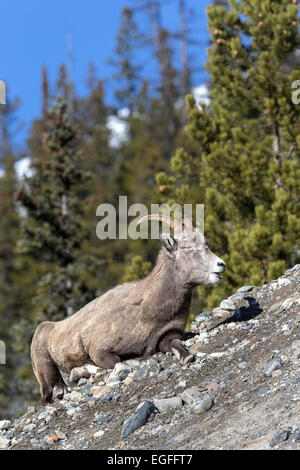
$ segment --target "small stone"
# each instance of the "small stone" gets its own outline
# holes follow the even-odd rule
[[[49,414],[45,411],[43,412],[41,412],[38,416],[38,420],[45,420],[49,418]]]
[[[228,310],[223,309],[219,307],[217,307],[213,309],[213,317],[216,318],[222,318],[227,315],[228,315]]]
[[[88,379],[83,377],[81,378],[80,378],[78,382],[78,386],[86,385],[88,383]]]
[[[92,394],[94,398],[101,398],[101,397],[111,391],[109,387],[105,385],[106,386],[93,386],[92,390]]]
[[[132,377],[128,375],[123,382],[125,385],[129,385],[133,382],[133,378]]]
[[[194,386],[187,389],[180,395],[183,401],[189,404],[191,404],[196,400],[200,398],[201,394],[198,388],[199,387]]]
[[[115,365],[115,366],[112,373],[111,373],[109,377],[109,381],[113,382],[114,381],[123,381],[128,375],[131,371],[130,367],[127,365],[123,363],[120,362]]]
[[[70,394],[70,400],[72,401],[76,401],[76,402],[82,399],[82,394],[80,392],[76,391],[72,391]]]
[[[206,311],[204,312],[203,312],[197,315],[195,319],[196,322],[200,323],[209,319],[212,315],[212,311]]]
[[[11,440],[0,436],[0,449],[4,450],[8,448],[10,444]]]
[[[32,432],[36,427],[37,426],[33,423],[32,423],[25,425],[23,429],[24,432]]]
[[[67,437],[66,434],[58,430],[57,429],[56,433],[55,433],[59,440],[67,439],[65,438]]]
[[[180,387],[185,388],[187,384],[186,380],[181,380],[179,381],[177,386]]]
[[[209,354],[209,357],[214,358],[220,358],[226,355],[227,354],[226,350],[224,353],[224,351],[222,352],[216,352]]]
[[[208,384],[207,384],[206,388],[209,389],[217,389],[221,386],[220,385],[217,381],[213,381],[211,382]]]
[[[109,382],[107,383],[107,387],[112,388],[110,389],[114,388],[118,388],[121,384],[121,381],[112,381],[114,382]]]
[[[10,420],[3,420],[1,421],[0,422],[0,430],[6,430],[12,426],[12,424]]]
[[[167,381],[171,374],[171,372],[167,370],[163,370],[165,371],[161,371],[157,376],[157,382],[160,383]]]
[[[67,409],[67,415],[70,416],[74,416],[76,413],[76,408],[72,408],[74,407]]]
[[[199,324],[198,322],[192,322],[190,326],[190,331],[195,332],[199,331],[198,330]]]
[[[104,401],[108,401],[112,400],[112,395],[108,394],[104,394],[101,396],[101,400]]]
[[[212,398],[208,397],[198,400],[197,400],[192,404],[193,410],[194,410],[196,414],[200,414],[211,409],[214,404],[214,402]]]
[[[132,369],[138,369],[140,367],[141,363],[140,361],[134,359],[130,359],[124,362],[124,364],[126,364]]]
[[[135,372],[133,376],[133,380],[138,381],[143,380],[147,378],[148,378],[149,374],[149,370],[148,370],[147,366],[142,366]]]
[[[203,349],[203,344],[201,343],[196,343],[192,345],[189,350],[189,353],[195,355]]]
[[[247,307],[249,306],[249,302],[245,299],[243,293],[238,293],[240,294],[235,294],[228,298],[223,300],[220,304],[220,308],[225,310],[232,311],[239,309],[243,307]]]
[[[49,444],[51,444],[59,440],[58,436],[55,434],[52,435],[48,437],[46,437],[46,442]]]
[[[97,414],[95,418],[95,420],[98,424],[102,424],[109,421],[109,417],[105,415],[101,415]]]
[[[269,442],[270,447],[274,447],[282,442],[287,440],[289,437],[291,433],[291,429],[286,429],[279,432],[272,437]]]
[[[279,358],[275,358],[271,360],[264,369],[263,372],[264,376],[269,377],[267,376],[271,376],[274,371],[278,369],[279,369],[285,365],[283,361]]]
[[[272,373],[272,377],[277,377],[281,375],[282,375],[282,371],[280,370],[276,370]]]
[[[300,428],[297,428],[293,433],[291,437],[292,440],[298,442],[300,441]]]
[[[240,287],[237,291],[237,293],[241,293],[248,292],[254,289],[257,286],[244,286]]]
[[[30,406],[28,407],[27,408],[27,413],[31,413],[35,411],[35,407],[31,406]]]
[[[45,407],[45,411],[51,415],[53,415],[57,413],[57,409],[55,407],[48,405]]]
[[[161,414],[162,413],[163,413],[180,408],[182,405],[182,398],[180,397],[172,397],[174,398],[158,399],[154,399],[154,403]]]
[[[151,401],[146,401],[141,403],[134,412],[129,418],[129,419],[124,422],[122,433],[122,437],[128,437],[136,430],[140,427],[146,424],[151,414],[155,412],[155,406]]]
[[[31,444],[34,449],[39,449],[41,448],[41,444],[39,440],[35,438],[32,438],[30,441]]]
[[[102,437],[105,433],[105,431],[101,430],[98,431],[93,434],[93,438],[98,438]]]
[[[93,385],[91,383],[87,383],[81,386],[81,393],[84,395],[91,396],[92,394],[92,389]]]

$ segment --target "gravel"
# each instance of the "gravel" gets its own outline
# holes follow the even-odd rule
[[[191,326],[191,330],[183,343],[195,357],[191,364],[182,367],[172,353],[158,353],[147,360],[130,360],[116,364],[113,370],[95,369],[95,375],[79,379],[63,398],[47,406],[29,407],[24,415],[10,422],[5,415],[0,422],[0,449],[46,449],[55,450],[76,449],[236,449],[300,449],[299,407],[300,403],[300,301],[299,297],[300,265],[297,265],[280,278],[261,287],[243,286],[211,311],[200,312]]]

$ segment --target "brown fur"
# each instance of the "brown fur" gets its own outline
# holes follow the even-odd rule
[[[143,280],[123,284],[112,289],[100,297],[93,300],[75,314],[59,322],[46,322],[39,325],[32,340],[31,351],[33,366],[39,382],[44,403],[51,401],[54,391],[59,397],[62,393],[63,383],[60,372],[69,374],[73,368],[86,364],[92,364],[106,368],[113,368],[118,361],[134,357],[148,357],[158,351],[178,351],[180,358],[191,357],[180,342],[189,314],[192,287],[196,285],[187,278],[187,263],[184,257],[181,271],[175,256],[165,248],[160,251],[156,265],[150,275]],[[195,277],[195,267],[192,266],[191,275]],[[183,257],[192,255],[188,252]],[[218,258],[210,252],[213,257]]]

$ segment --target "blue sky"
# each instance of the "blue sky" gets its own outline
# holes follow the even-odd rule
[[[2,0],[1,9],[0,45],[1,43],[0,79],[5,80],[11,97],[18,96],[21,102],[18,117],[19,121],[24,123],[24,129],[19,134],[18,141],[26,136],[31,120],[39,115],[41,106],[41,69],[43,65],[47,67],[52,84],[56,79],[58,66],[66,60],[66,39],[68,28],[72,30],[73,54],[73,78],[77,92],[82,95],[86,92],[85,83],[89,61],[94,60],[99,76],[106,79],[106,91],[109,99],[113,100],[113,91],[111,77],[111,68],[107,63],[108,59],[112,57],[118,28],[121,10],[125,6],[130,6],[134,4],[134,0],[50,0]],[[206,28],[205,9],[210,0],[189,0],[189,4],[198,10],[199,16],[195,22],[194,26],[196,30],[202,31],[202,37],[206,36]],[[171,30],[178,21],[178,15],[172,4],[176,6],[177,0],[173,0],[164,10],[164,22]],[[203,65],[206,46],[205,42],[200,48],[197,57],[198,65]]]

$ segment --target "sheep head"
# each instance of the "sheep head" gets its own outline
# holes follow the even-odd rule
[[[166,216],[162,214],[152,214],[139,219],[139,224],[149,220],[156,220],[166,223],[174,230],[174,234],[168,233],[162,233],[159,238],[168,257],[176,266],[177,279],[182,285],[194,287],[198,285],[213,286],[217,285],[222,279],[221,275],[226,269],[224,261],[214,254],[210,249],[203,234],[200,231],[193,229],[191,221],[186,220],[182,223],[171,217]]]

